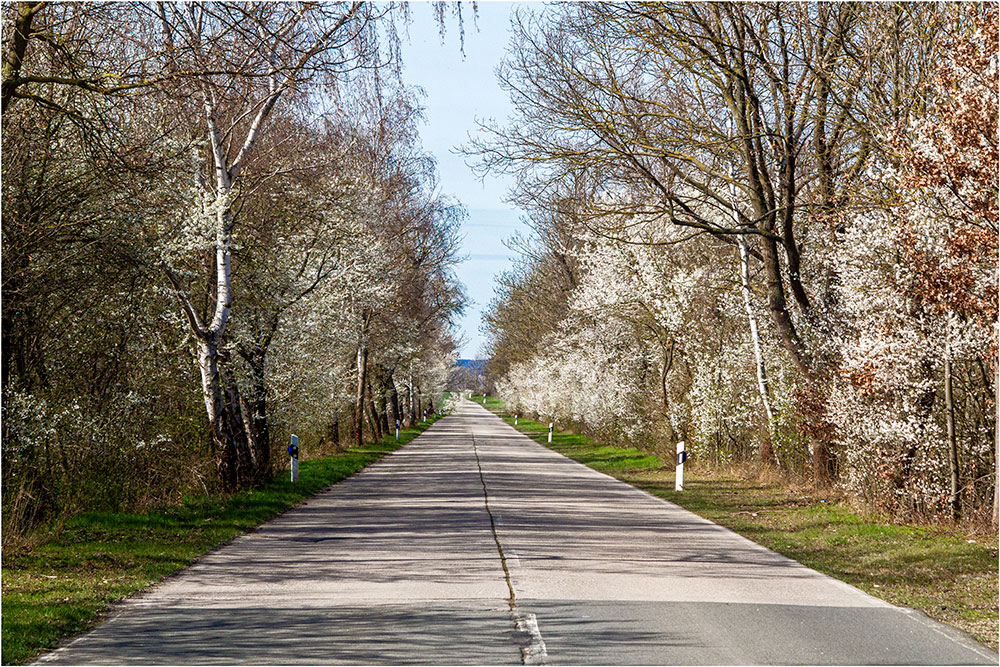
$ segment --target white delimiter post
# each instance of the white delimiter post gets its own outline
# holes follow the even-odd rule
[[[486,403],[486,398],[487,398],[485,394],[484,393],[483,400],[483,405],[487,404]]]
[[[291,457],[291,482],[297,482],[298,476],[298,435],[291,435],[291,444],[289,448],[289,452]]]
[[[515,415],[514,425],[516,426],[518,423],[518,415]]]
[[[549,425],[548,436],[548,443],[552,443],[553,428],[553,424],[551,421]]]
[[[685,450],[685,445],[683,441],[679,441],[677,444],[677,461],[676,466],[675,489],[677,491],[683,491],[683,467],[687,457]]]

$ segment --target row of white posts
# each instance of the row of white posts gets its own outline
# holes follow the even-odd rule
[[[687,454],[684,441],[679,441],[676,446],[676,461],[675,491],[683,491],[684,477],[684,464],[687,459]],[[554,424],[550,422],[548,428],[548,434],[547,438],[548,444],[552,442]],[[515,427],[518,423],[519,415],[515,415],[514,422]]]
[[[683,491],[683,486],[684,464],[687,459],[687,455],[684,441],[679,441],[676,446],[677,455],[676,460],[675,491]],[[295,435],[291,435],[291,444],[288,449],[291,459],[291,481],[296,482],[298,478],[298,437]],[[548,444],[552,442],[554,424],[550,422],[548,428],[548,434],[547,438]],[[396,419],[395,430],[396,441],[399,441],[399,421]],[[514,424],[518,424],[519,415],[515,415]],[[428,417],[425,410],[423,413],[424,421]],[[483,402],[484,406],[486,402],[486,397],[484,394]],[[471,399],[471,392],[469,396]]]

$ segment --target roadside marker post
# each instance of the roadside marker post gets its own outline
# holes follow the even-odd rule
[[[399,419],[395,420],[395,435],[396,441],[399,441],[399,430],[400,424]]]
[[[553,424],[551,421],[548,428],[548,443],[552,443],[553,429]]]
[[[291,437],[291,443],[288,449],[289,454],[291,458],[291,482],[297,482],[298,478],[298,458],[299,454],[298,447],[299,443],[298,436],[293,434]]]
[[[514,425],[517,426],[518,422],[518,415],[515,415]]]
[[[426,421],[427,419],[427,412],[425,409],[423,412],[423,421]]]
[[[676,446],[677,452],[676,466],[675,487],[675,491],[683,491],[683,480],[684,464],[687,459],[687,453],[685,450],[685,444],[683,441],[679,441]]]
[[[487,397],[484,393],[483,400],[483,406],[484,404],[485,406]]]

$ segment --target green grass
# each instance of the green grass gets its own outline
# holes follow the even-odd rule
[[[112,604],[186,566],[201,555],[227,541],[250,530],[336,482],[342,480],[407,443],[436,420],[431,418],[401,432],[398,444],[392,434],[376,444],[342,451],[333,456],[301,461],[298,483],[289,482],[287,472],[260,489],[246,492],[227,499],[192,499],[178,506],[141,514],[93,513],[73,517],[56,530],[35,541],[38,545],[23,553],[3,554],[2,579],[2,664],[22,664],[74,634],[95,626]]]
[[[745,478],[732,470],[715,473],[687,466],[684,492],[674,491],[674,461],[663,461],[640,450],[608,447],[581,435],[555,431],[552,444],[547,443],[547,425],[521,418],[516,428],[536,441],[568,457],[681,506],[722,525],[762,545],[896,605],[919,609],[936,620],[960,628],[996,651],[998,640],[998,554],[996,535],[955,528],[897,524],[863,514],[832,493],[818,493],[810,488],[796,488],[776,479],[765,481]],[[514,425],[500,400],[487,398],[487,407],[499,413],[506,423]]]
[[[494,411],[503,410],[505,406],[503,402],[500,399],[487,395],[485,405],[483,402],[483,394],[473,393],[471,396],[470,400],[480,405],[482,405],[489,410]]]

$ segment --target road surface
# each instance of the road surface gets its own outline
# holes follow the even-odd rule
[[[537,445],[476,404],[465,402],[455,414],[439,421],[409,445],[247,535],[203,557],[197,564],[123,604],[118,612],[92,632],[41,659],[48,663],[152,664],[261,663],[366,664],[997,664],[997,655],[962,634],[913,611],[897,608],[758,546],[725,529]]]

